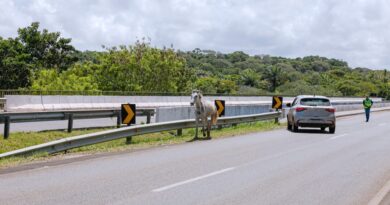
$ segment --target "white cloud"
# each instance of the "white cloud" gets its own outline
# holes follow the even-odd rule
[[[113,46],[121,44],[131,44],[143,37],[150,37],[153,44],[160,47],[173,44],[175,48],[183,50],[191,50],[195,48],[210,49],[226,52],[240,50],[253,54],[268,54],[289,57],[300,57],[308,55],[318,55],[346,60],[353,67],[387,68],[390,63],[390,59],[386,56],[390,51],[390,28],[390,2],[385,0],[283,0],[279,1],[269,0],[244,0],[240,1],[228,0],[134,0],[130,1],[120,0],[109,1],[105,0],[70,0],[66,1],[58,0],[18,0],[14,1],[0,0],[0,37],[16,37],[17,28],[27,26],[33,21],[41,21],[41,27],[54,31],[60,31],[63,36],[72,38],[76,48],[83,50],[100,50],[102,45]]]

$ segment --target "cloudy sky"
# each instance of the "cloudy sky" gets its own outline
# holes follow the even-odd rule
[[[196,48],[217,50],[225,53],[239,50],[252,54],[267,54],[286,57],[301,57],[309,55],[317,55],[345,60],[353,67],[367,67],[375,69],[390,68],[390,1],[385,0],[229,0],[49,0],[0,0],[0,37],[16,37],[17,28],[27,26],[34,21],[39,21],[42,28],[46,28],[50,31],[60,31],[62,35],[72,39],[72,44],[79,50],[101,50],[101,45],[112,46],[124,44],[131,44],[143,37],[151,38],[152,45],[159,47],[173,45],[175,49],[190,50]]]

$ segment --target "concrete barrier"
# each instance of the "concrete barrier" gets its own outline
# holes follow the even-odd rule
[[[158,107],[156,110],[155,122],[165,122],[179,120],[190,119],[194,119],[195,117],[194,111],[194,107],[187,106],[185,107]],[[271,103],[261,105],[233,105],[225,107],[225,116],[232,116],[245,115],[265,113],[271,111]],[[331,104],[336,108],[336,112],[348,111],[355,110],[359,110],[359,109],[363,110],[362,103],[356,101],[348,103],[339,101]],[[390,107],[390,102],[375,102],[373,108]],[[285,107],[283,113],[287,113],[289,109]]]
[[[156,110],[155,122],[165,122],[179,120],[190,119],[194,119],[195,117],[195,112],[194,107],[188,106],[185,106],[181,107],[158,107]],[[243,115],[257,114],[269,112],[271,108],[271,104],[267,103],[269,104],[261,105],[234,105],[226,106],[225,109],[225,117]]]
[[[7,103],[4,111],[12,112],[15,111],[34,111],[57,110],[97,109],[114,109],[120,107],[121,104],[126,103],[135,103],[139,107],[145,108],[168,107],[185,107],[189,106],[190,96],[81,96],[45,95],[40,96],[38,95],[6,95]],[[268,96],[206,96],[205,98],[212,101],[216,99],[225,100],[227,106],[234,105],[266,105],[272,103],[272,97]],[[338,97],[336,98],[331,98],[332,102],[337,103],[360,103],[364,98],[342,98]],[[291,97],[285,97],[283,102],[290,102],[294,99]],[[382,98],[373,98],[373,102],[380,102]]]
[[[23,95],[7,95],[6,97],[8,102],[5,110],[10,112],[15,111],[39,111],[46,110],[91,109],[111,109],[119,107],[122,103],[135,103],[137,106],[146,108],[151,107],[161,107],[184,106],[188,106],[190,101],[190,96],[65,96],[57,95],[45,96]],[[234,97],[225,96],[221,97],[217,96],[206,96],[205,98],[212,101],[216,99],[225,100],[227,105],[246,104],[266,104],[272,101],[272,97],[265,97],[251,96],[247,97],[233,96]]]

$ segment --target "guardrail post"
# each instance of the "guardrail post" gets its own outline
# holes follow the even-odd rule
[[[70,113],[68,116],[68,131],[67,129],[68,133],[71,133],[73,128],[73,113]]]
[[[4,139],[8,139],[9,135],[10,127],[10,118],[9,116],[5,116],[4,129]]]
[[[126,144],[131,144],[132,140],[132,136],[128,136],[130,137],[126,137]],[[130,124],[127,125],[130,126]]]
[[[131,144],[132,140],[132,136],[128,137],[126,137],[126,144]]]
[[[149,110],[147,113],[147,122],[145,123],[150,124],[151,120],[151,113]]]
[[[120,128],[121,126],[121,120],[122,122],[121,116],[121,112],[118,112],[117,117],[117,128]]]
[[[275,124],[279,124],[279,117],[280,116],[276,117],[274,122]],[[280,110],[276,109],[277,112]]]
[[[178,129],[177,132],[177,136],[182,136],[182,129]]]

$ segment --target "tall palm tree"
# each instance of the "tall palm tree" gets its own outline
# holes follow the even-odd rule
[[[281,67],[275,66],[269,66],[265,71],[264,76],[266,80],[270,82],[271,86],[271,92],[275,92],[276,88],[276,87],[280,85],[282,80],[285,75],[285,73],[282,69]]]
[[[261,80],[261,76],[253,70],[251,69],[246,69],[240,73],[243,84],[247,86],[254,87],[259,84],[260,80]]]

